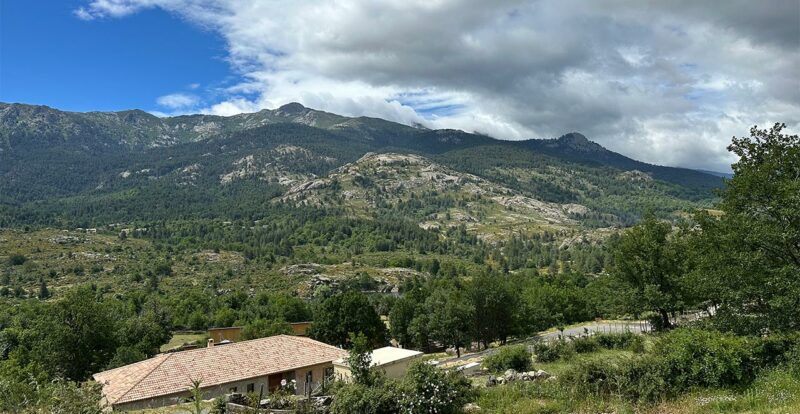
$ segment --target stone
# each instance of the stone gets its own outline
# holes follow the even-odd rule
[[[481,407],[474,403],[468,403],[462,408],[464,413],[472,413],[479,412],[481,411]]]

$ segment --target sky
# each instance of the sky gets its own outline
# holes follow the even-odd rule
[[[47,1],[3,0],[0,4],[0,101],[48,105],[59,109],[80,111],[140,108],[161,116],[190,113],[235,114],[299,102],[309,107],[350,116],[372,116],[435,128],[455,128],[505,139],[552,138],[575,130],[612,150],[651,163],[728,172],[734,159],[726,149],[732,136],[747,135],[751,126],[785,122],[793,133],[800,129],[800,0],[731,0],[723,2],[620,0],[386,0],[289,0],[79,0]]]

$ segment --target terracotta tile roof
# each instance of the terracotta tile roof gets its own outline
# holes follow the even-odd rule
[[[158,355],[147,360],[95,374],[94,379],[103,384],[103,393],[108,403],[113,405],[179,393],[190,389],[192,379],[201,379],[203,388],[330,362],[347,355],[347,351],[307,338],[287,335],[278,335],[270,337],[211,347]]]

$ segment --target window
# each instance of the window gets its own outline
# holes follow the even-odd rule
[[[236,393],[237,391],[237,387],[233,387],[229,388],[229,393]]]
[[[247,392],[249,393],[254,392],[255,388],[255,384],[253,383],[251,383],[247,385]]]

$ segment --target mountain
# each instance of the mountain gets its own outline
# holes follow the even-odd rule
[[[346,133],[351,137],[365,140],[386,139],[399,134],[411,134],[418,129],[384,120],[364,117],[350,118],[307,108],[298,103],[290,103],[273,110],[266,109],[255,113],[240,114],[227,117],[211,115],[188,115],[160,118],[140,110],[132,110],[113,112],[90,112],[84,113],[59,111],[45,106],[0,103],[0,148],[11,149],[15,147],[33,144],[54,144],[67,143],[92,145],[94,150],[104,147],[125,147],[137,149],[168,146],[195,141],[276,123],[296,123],[327,130]]]
[[[697,169],[695,170],[703,173],[723,178],[729,179],[733,178],[734,174],[732,173],[727,173],[715,171],[705,170],[701,169]]]
[[[721,178],[694,170],[657,166],[637,161],[608,150],[575,131],[556,139],[511,142],[456,130],[430,130],[367,117],[344,117],[291,103],[276,109],[231,116],[193,115],[159,118],[142,111],[76,113],[23,104],[0,104],[0,210],[7,218],[5,224],[79,223],[89,225],[138,220],[173,219],[199,214],[212,218],[257,217],[284,206],[302,204],[303,208],[332,209],[363,218],[396,213],[425,228],[442,228],[463,224],[484,236],[494,233],[513,234],[500,228],[533,228],[619,225],[633,222],[647,209],[665,216],[706,204],[713,198],[711,190],[721,184]]]
[[[534,151],[539,153],[551,155],[559,158],[589,165],[608,166],[623,170],[635,170],[649,173],[654,178],[678,184],[687,184],[700,186],[704,188],[713,188],[720,185],[720,181],[715,174],[685,168],[667,167],[650,164],[631,159],[620,154],[606,149],[598,144],[589,140],[580,133],[572,132],[552,140],[528,140],[523,143]]]

